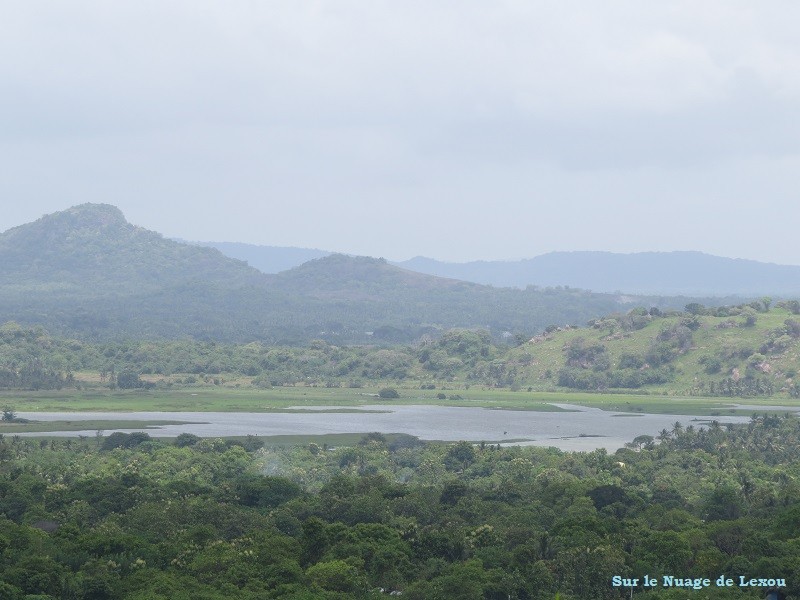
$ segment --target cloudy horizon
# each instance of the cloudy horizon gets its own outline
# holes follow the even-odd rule
[[[632,2],[371,3],[314,1],[221,3],[176,1],[109,4],[80,0],[63,6],[32,2],[8,8],[0,28],[2,193],[5,200],[0,231],[87,201],[117,205],[131,222],[171,237],[314,248],[402,260],[418,255],[451,261],[529,258],[556,250],[655,251],[689,250],[783,264],[800,264],[800,248],[789,248],[800,214],[796,193],[800,177],[800,125],[795,117],[800,96],[800,44],[793,30],[800,6],[787,2],[678,2],[656,5]]]

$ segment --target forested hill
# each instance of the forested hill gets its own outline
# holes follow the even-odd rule
[[[142,292],[193,281],[213,281],[216,285],[234,286],[251,285],[264,281],[264,275],[242,262],[226,257],[217,250],[173,242],[156,233],[128,223],[119,208],[106,204],[84,204],[56,213],[47,215],[34,222],[10,229],[0,235],[0,286],[19,287],[28,290],[75,290],[82,295],[130,292]]]
[[[419,257],[397,264],[402,267],[429,274],[502,287],[524,287],[528,285],[551,286],[568,286],[610,293],[617,291],[639,294],[729,295],[736,294],[747,296],[769,294],[792,296],[800,295],[800,266],[771,264],[749,260],[725,258],[697,252],[649,252],[626,254],[603,252],[553,252],[530,259],[515,261],[479,261],[464,263],[450,263]]]
[[[538,331],[554,323],[584,323],[591,315],[604,314],[629,307],[633,299],[576,290],[553,289],[535,290],[500,289],[454,280],[435,277],[397,268],[381,259],[332,255],[305,264],[276,276],[276,286],[286,293],[316,301],[318,309],[332,310],[339,322],[328,321],[329,328],[339,329],[342,324],[361,323],[372,331],[371,341],[406,342],[421,334],[441,331],[441,325],[490,329],[493,333]],[[307,313],[304,318],[323,323],[324,314]]]
[[[476,291],[486,288],[486,286],[423,274],[390,265],[386,260],[367,257],[353,257],[341,254],[334,254],[327,257],[312,260],[288,271],[278,274],[276,278],[284,289],[321,298],[335,298],[349,300],[355,300],[361,298],[381,298],[388,294],[393,295],[408,290],[421,290],[425,291],[448,290]]]
[[[575,289],[501,289],[410,272],[379,259],[334,255],[318,259],[278,275],[265,275],[244,263],[224,256],[216,250],[180,243],[128,223],[117,207],[87,203],[0,233],[0,323],[13,320],[25,324],[43,324],[50,332],[86,339],[155,338],[182,338],[237,342],[257,340],[269,343],[295,344],[321,338],[338,343],[382,343],[405,342],[452,327],[488,328],[495,337],[507,332],[532,335],[550,325],[581,324],[590,319],[637,305],[679,308],[691,300],[683,298],[640,298],[607,294],[595,294]]]

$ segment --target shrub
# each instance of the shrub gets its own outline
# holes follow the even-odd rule
[[[202,439],[198,436],[190,433],[180,433],[176,438],[174,444],[178,447],[186,447],[193,446]]]
[[[141,381],[139,374],[131,371],[123,371],[117,377],[117,384],[120,389],[132,389],[144,387],[144,382]]]

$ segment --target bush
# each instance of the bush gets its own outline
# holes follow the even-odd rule
[[[102,450],[112,450],[116,448],[134,448],[145,442],[151,441],[153,439],[147,433],[141,432],[133,432],[129,434],[121,432],[115,432],[108,436],[104,441],[102,445]]]
[[[174,444],[178,447],[186,447],[193,446],[202,439],[198,436],[190,433],[180,433],[176,438]]]
[[[127,434],[120,432],[115,432],[104,439],[102,446],[102,450],[110,450],[123,447],[127,439]]]
[[[302,494],[302,488],[298,485],[285,478],[269,476],[244,475],[236,483],[235,489],[239,504],[247,506],[262,508],[274,508]]]
[[[117,386],[121,389],[135,389],[144,387],[144,382],[141,381],[139,374],[131,371],[124,371],[117,376]]]
[[[707,374],[716,374],[721,372],[723,366],[721,362],[718,358],[712,357],[708,357],[704,360],[698,361],[705,367],[704,369]]]
[[[396,389],[392,388],[384,388],[379,391],[379,397],[383,399],[395,399],[400,397],[400,396]]]
[[[261,375],[257,377],[253,378],[252,383],[253,386],[263,389],[271,389],[273,386],[271,381],[269,377]]]
[[[641,368],[644,364],[643,358],[637,355],[630,353],[624,353],[620,355],[619,362],[619,369],[637,369]]]

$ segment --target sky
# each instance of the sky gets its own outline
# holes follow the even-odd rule
[[[656,251],[687,250],[787,264],[800,264],[797,229],[800,216],[800,3],[786,1],[496,0],[387,1],[311,0],[211,2],[206,0],[72,1],[27,0],[4,6],[0,37],[0,231],[86,201],[118,205],[130,222],[182,239],[307,247],[401,260],[420,255],[451,261],[520,259],[558,250]]]

